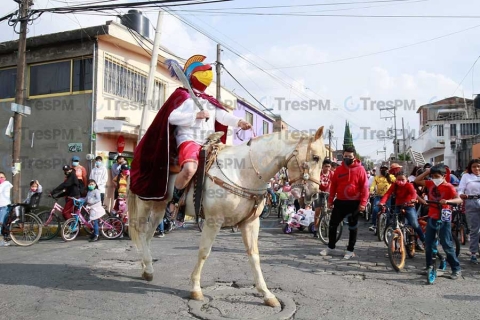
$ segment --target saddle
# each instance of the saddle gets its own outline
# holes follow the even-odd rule
[[[223,149],[226,146],[220,142],[220,138],[225,134],[222,132],[215,132],[208,137],[199,154],[199,160],[197,170],[195,174],[186,187],[184,192],[179,201],[178,206],[172,216],[172,218],[175,218],[180,208],[185,207],[186,205],[186,198],[193,184],[193,195],[196,215],[204,219],[203,209],[202,211],[203,190],[206,174],[216,160],[219,151]],[[170,174],[175,174],[180,172],[181,168],[177,161],[170,161]]]

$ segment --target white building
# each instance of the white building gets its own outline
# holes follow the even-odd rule
[[[453,169],[457,168],[459,164],[456,151],[461,143],[461,140],[469,138],[480,133],[480,113],[478,116],[472,100],[458,97],[450,97],[433,103],[421,106],[417,111],[419,115],[420,125],[419,137],[412,137],[407,140],[408,148],[413,159],[418,166],[428,162],[432,164],[443,163]]]

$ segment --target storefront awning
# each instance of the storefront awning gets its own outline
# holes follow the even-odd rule
[[[94,132],[97,134],[104,134],[110,136],[117,136],[122,135],[126,138],[137,138],[139,131],[139,125],[133,125],[125,121],[121,120],[111,120],[99,119],[94,122]]]

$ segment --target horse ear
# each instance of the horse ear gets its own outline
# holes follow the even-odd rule
[[[319,138],[323,136],[324,126],[321,126],[316,132],[315,134],[314,141],[318,140]]]

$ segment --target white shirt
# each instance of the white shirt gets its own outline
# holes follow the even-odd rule
[[[466,173],[464,174],[463,174],[458,187],[457,189],[459,196],[460,194],[473,195],[480,195],[480,176],[477,176],[473,174]]]
[[[374,180],[375,176],[371,175],[368,180],[369,188],[371,186]]]
[[[108,173],[106,168],[103,164],[99,167],[94,167],[91,172],[90,175],[89,179],[92,179],[96,181],[100,193],[105,193],[106,184],[108,179]]]
[[[13,186],[10,182],[6,181],[4,181],[4,182],[0,184],[0,207],[4,207],[10,204],[11,204],[11,200],[10,191]]]
[[[176,126],[175,133],[176,137],[177,147],[182,143],[186,141],[192,141],[198,144],[203,145],[210,134],[215,133],[215,120],[224,125],[234,127],[238,127],[238,123],[241,118],[237,117],[232,114],[227,112],[212,105],[208,100],[198,97],[198,99],[203,108],[209,112],[210,116],[209,120],[205,122],[205,119],[196,119],[196,114],[200,111],[194,102],[193,99],[189,98],[183,102],[180,106],[171,113],[169,117],[169,123]]]

